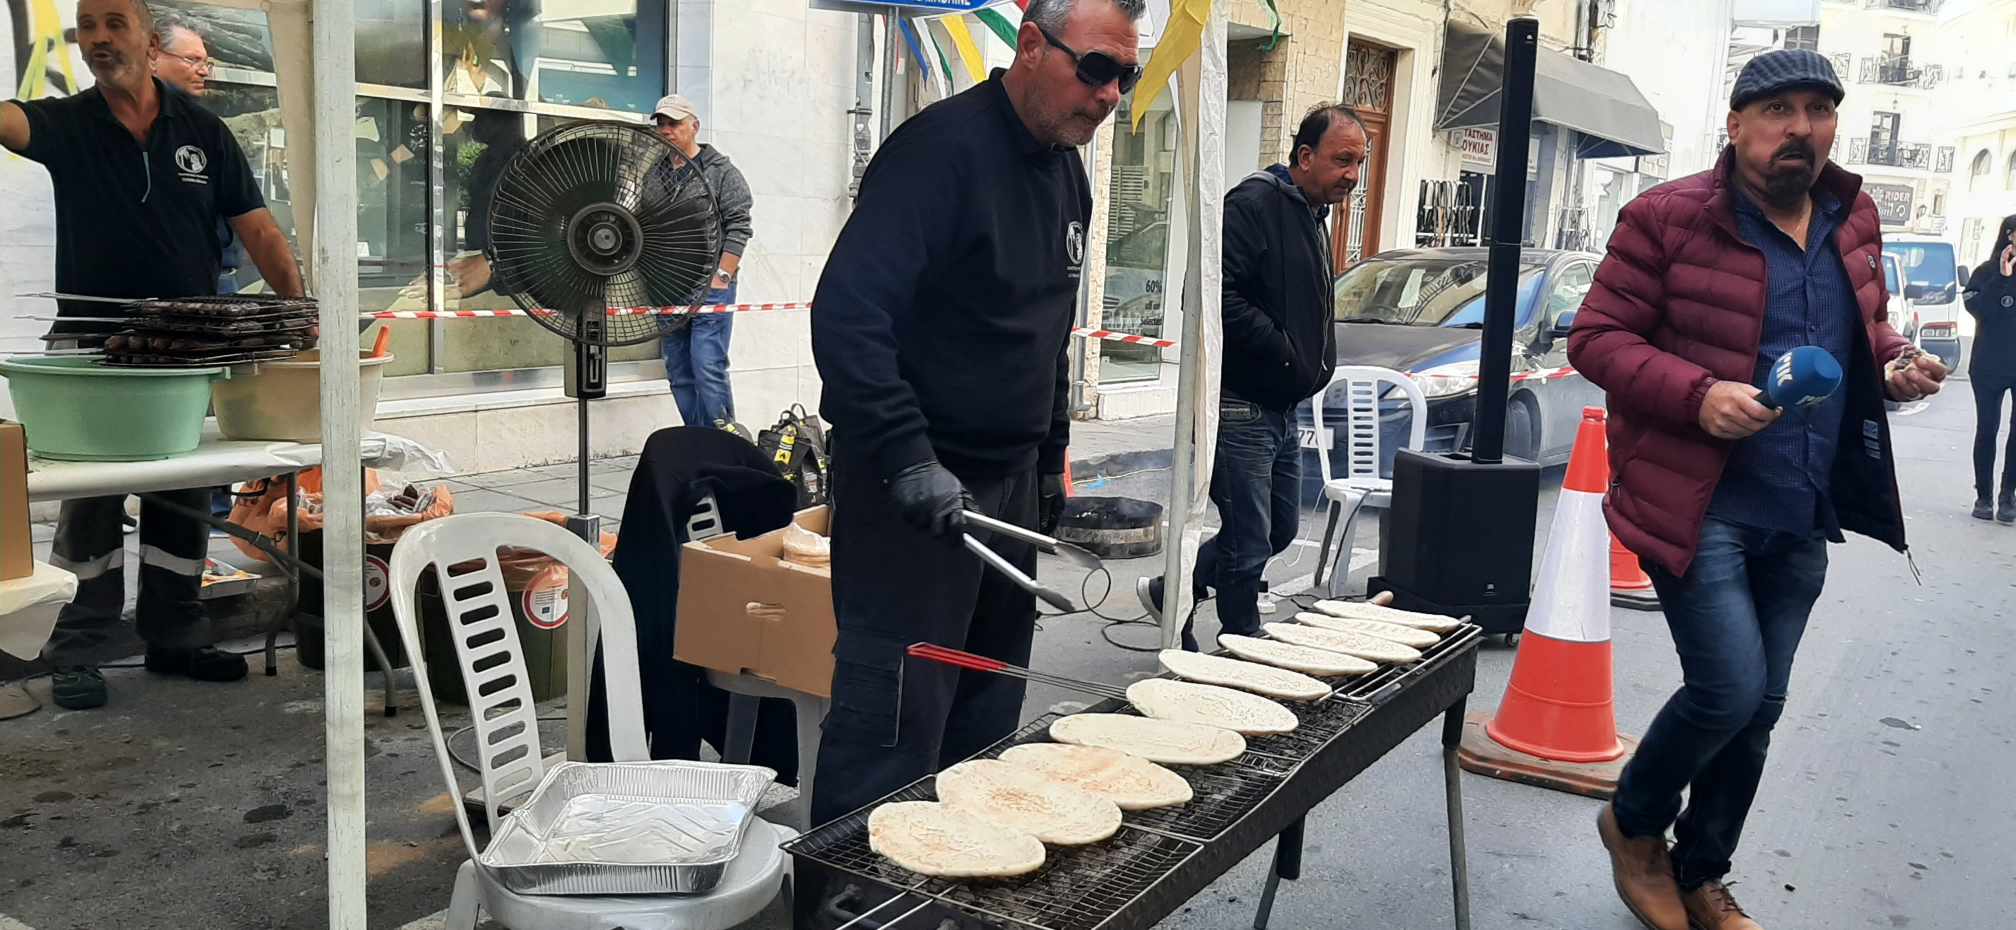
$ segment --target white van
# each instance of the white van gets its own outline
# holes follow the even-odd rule
[[[1945,240],[1929,235],[1901,233],[1886,235],[1883,246],[1886,257],[1893,257],[1901,271],[1907,314],[1894,322],[1900,332],[1925,351],[1937,357],[1950,369],[1958,366],[1961,354],[1961,324],[1966,317],[1960,296],[1959,276],[1964,273],[1957,263],[1953,246]]]

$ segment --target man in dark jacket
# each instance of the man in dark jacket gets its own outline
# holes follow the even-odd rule
[[[1758,930],[1722,885],[1764,767],[1771,731],[1784,709],[1793,655],[1825,579],[1828,541],[1854,530],[1905,550],[1904,525],[1883,401],[1916,399],[1937,391],[1945,369],[1929,356],[1917,356],[1886,320],[1878,212],[1858,177],[1828,163],[1843,89],[1826,59],[1809,51],[1775,51],[1753,58],[1736,80],[1728,123],[1730,143],[1715,169],[1653,188],[1626,206],[1570,338],[1572,365],[1608,392],[1612,487],[1604,507],[1615,536],[1646,561],[1681,659],[1684,684],[1655,718],[1597,823],[1621,898],[1646,926],[1664,930]],[[1825,402],[1786,414],[1757,403],[1758,386],[1779,354],[1810,344],[1834,354],[1847,377]],[[1670,826],[1679,840],[1670,850],[1662,837]]]
[[[1210,494],[1222,520],[1219,532],[1200,547],[1192,593],[1201,600],[1207,587],[1216,590],[1221,632],[1251,635],[1261,628],[1257,602],[1266,562],[1294,542],[1299,530],[1300,448],[1293,409],[1327,385],[1335,367],[1332,245],[1324,224],[1330,206],[1347,201],[1358,182],[1367,146],[1366,129],[1348,106],[1322,105],[1307,113],[1294,136],[1289,165],[1277,164],[1248,176],[1224,198],[1222,315],[1224,335],[1219,426]],[[1151,612],[1161,612],[1163,578],[1142,579],[1137,592]],[[1198,642],[1186,623],[1184,647],[1195,651]]]

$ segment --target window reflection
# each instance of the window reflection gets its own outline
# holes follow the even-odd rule
[[[523,100],[648,112],[665,85],[666,0],[453,0],[444,7],[445,90],[451,94],[510,97]]]
[[[1108,225],[1102,323],[1105,329],[1160,338],[1164,329],[1164,295],[1167,279],[1170,205],[1175,172],[1176,119],[1169,94],[1161,96],[1136,133],[1132,131],[1131,103],[1126,97],[1116,113]],[[1109,384],[1158,378],[1163,351],[1151,346],[1107,342],[1101,345],[1100,382]]]

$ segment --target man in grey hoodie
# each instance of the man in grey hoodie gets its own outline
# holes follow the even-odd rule
[[[703,177],[719,208],[724,245],[718,266],[703,301],[708,304],[734,303],[740,259],[753,232],[751,213],[754,199],[743,176],[726,155],[697,141],[701,119],[688,99],[676,94],[660,99],[652,116],[661,136],[700,167]],[[685,425],[709,426],[734,420],[733,398],[728,375],[728,354],[734,315],[725,313],[660,318],[664,332],[663,353],[669,383]]]

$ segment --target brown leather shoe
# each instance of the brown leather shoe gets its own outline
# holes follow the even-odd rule
[[[1761,925],[1748,917],[1721,881],[1710,881],[1695,889],[1682,893],[1681,898],[1691,930],[1762,930]]]
[[[1629,838],[1622,834],[1611,805],[1605,803],[1598,817],[1599,836],[1611,856],[1614,883],[1620,898],[1633,915],[1651,930],[1690,930],[1688,913],[1674,878],[1667,845],[1663,837]]]

